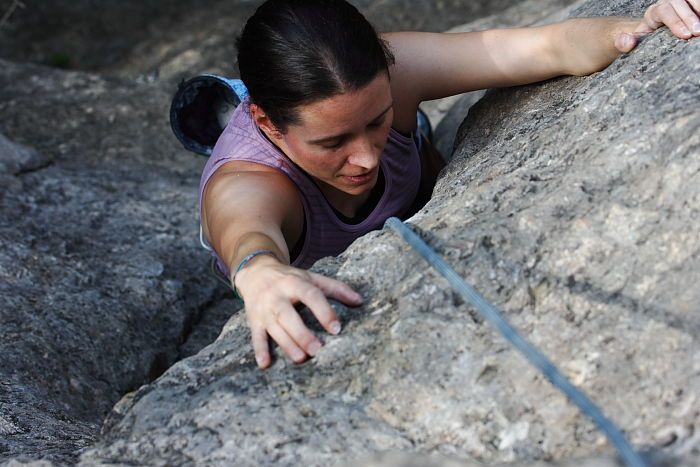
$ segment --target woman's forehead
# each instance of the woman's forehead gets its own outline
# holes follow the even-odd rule
[[[388,79],[382,74],[370,82],[367,86],[355,91],[332,96],[299,108],[300,124],[295,126],[300,130],[307,132],[319,133],[309,136],[316,137],[328,136],[334,131],[343,130],[364,125],[372,121],[382,114],[392,102],[391,90]]]

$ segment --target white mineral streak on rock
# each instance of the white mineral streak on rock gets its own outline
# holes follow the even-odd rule
[[[525,440],[528,436],[530,425],[528,422],[516,422],[502,431],[499,435],[500,440],[497,447],[501,450],[506,450],[513,447],[517,442]]]

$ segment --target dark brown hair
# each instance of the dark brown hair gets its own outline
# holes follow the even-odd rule
[[[241,77],[248,89],[251,102],[260,106],[278,130],[285,132],[289,124],[300,124],[297,108],[338,94],[355,91],[365,86],[381,73],[389,73],[389,65],[394,63],[394,57],[387,44],[378,35],[374,28],[356,8],[344,0],[268,0],[250,17],[237,41],[238,61]]]

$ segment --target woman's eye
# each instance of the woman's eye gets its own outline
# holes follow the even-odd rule
[[[338,142],[328,145],[324,145],[321,147],[328,149],[336,149],[342,146],[342,141],[338,141]]]
[[[383,118],[379,120],[371,123],[368,126],[368,127],[373,128],[377,128],[381,126],[383,124],[384,118]]]

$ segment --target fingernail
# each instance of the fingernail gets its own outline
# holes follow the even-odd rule
[[[333,321],[329,326],[332,333],[333,334],[338,334],[341,330],[341,326],[339,322],[337,321]]]
[[[694,34],[700,34],[700,22],[695,22],[692,26],[692,30]]]
[[[291,356],[294,361],[300,361],[304,359],[305,355],[302,351],[298,350],[294,350],[296,351],[293,351]]]
[[[313,341],[308,347],[308,353],[312,356],[313,356],[320,350],[321,346],[320,342],[316,341]]]
[[[256,362],[259,367],[262,367],[264,362],[264,360],[263,356],[259,355],[256,355],[255,358]]]
[[[358,293],[355,293],[355,300],[360,303],[364,301],[363,297]]]
[[[684,35],[691,35],[690,31],[687,29],[688,28],[684,26],[680,28],[680,32]]]

